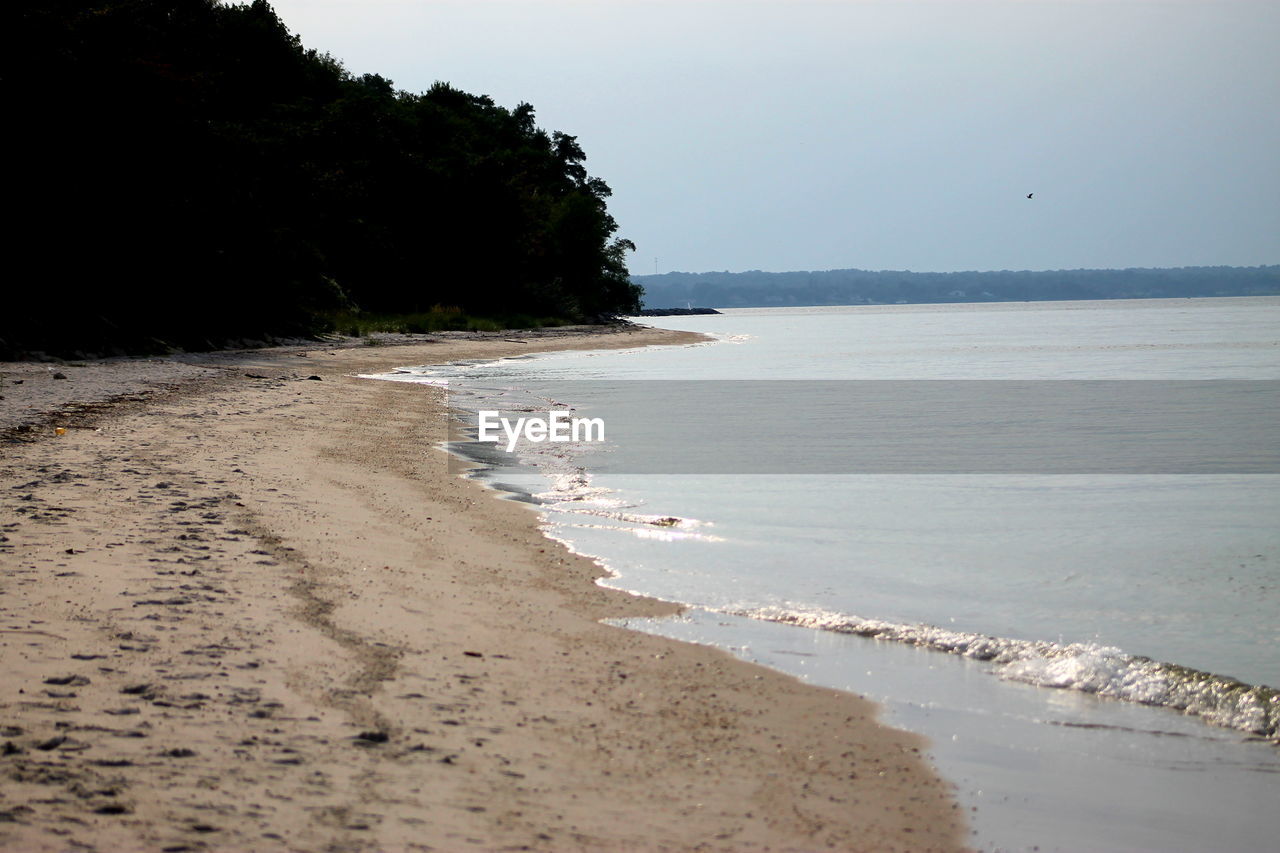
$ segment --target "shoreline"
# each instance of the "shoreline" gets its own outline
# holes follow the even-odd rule
[[[353,376],[407,365],[548,351],[694,342],[698,336],[637,328],[606,335],[497,336],[371,347],[315,346],[180,358],[185,375],[157,390],[33,423],[41,438],[2,445],[0,635],[5,663],[0,849],[105,849],[721,849],[962,850],[966,827],[949,788],[919,755],[925,740],[875,723],[877,706],[854,695],[812,686],[721,652],[602,624],[599,619],[665,615],[678,607],[599,586],[603,568],[542,536],[531,508],[448,472],[442,393],[419,386]]]

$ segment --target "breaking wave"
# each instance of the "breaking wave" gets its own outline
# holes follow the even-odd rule
[[[1117,648],[1090,644],[1019,640],[956,631],[925,624],[900,624],[836,613],[769,608],[729,611],[735,615],[928,648],[994,664],[996,674],[1002,678],[1046,687],[1073,690],[1142,704],[1169,708],[1200,717],[1209,723],[1280,743],[1280,690],[1271,687],[1252,685],[1227,677],[1124,652]]]

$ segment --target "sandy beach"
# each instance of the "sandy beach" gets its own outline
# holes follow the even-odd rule
[[[640,328],[606,334],[439,336],[378,346],[298,346],[251,352],[71,365],[0,364],[0,653],[0,849],[17,851],[112,850],[962,850],[967,826],[949,788],[921,756],[923,740],[876,723],[876,706],[853,695],[817,688],[719,652],[600,624],[603,618],[675,613],[672,605],[599,587],[600,567],[541,536],[535,512],[448,472],[443,395],[436,388],[355,377],[396,367],[542,351],[689,343],[697,336]]]

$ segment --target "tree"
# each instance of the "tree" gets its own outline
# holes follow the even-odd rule
[[[263,0],[235,6],[209,0],[52,0],[19,7],[16,73],[0,79],[20,135],[12,201],[24,215],[13,237],[14,266],[40,270],[37,280],[23,283],[17,309],[0,316],[0,351],[146,349],[162,343],[185,347],[315,330],[326,312],[345,305],[401,313],[449,303],[480,314],[525,312],[583,319],[632,310],[635,299],[625,280],[625,248],[604,203],[609,188],[586,172],[584,153],[573,136],[538,129],[529,103],[510,110],[441,82],[422,94],[405,93],[379,74],[351,75],[331,56],[306,49]]]

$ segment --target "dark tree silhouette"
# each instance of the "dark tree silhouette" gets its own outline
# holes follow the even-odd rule
[[[423,94],[404,93],[378,74],[350,75],[334,57],[304,48],[264,0],[234,6],[211,0],[26,0],[8,13],[15,52],[0,79],[16,143],[10,205],[19,222],[9,233],[12,297],[0,316],[0,352],[89,352],[211,346],[231,340],[313,332],[338,308],[407,313],[447,304],[471,313],[552,315],[581,320],[617,315],[638,308],[639,290],[627,279],[624,249],[605,205],[609,187],[586,173],[584,153],[573,136],[538,129],[530,104],[509,110],[440,82]]]

